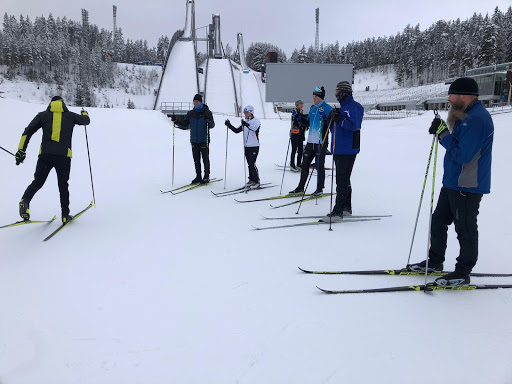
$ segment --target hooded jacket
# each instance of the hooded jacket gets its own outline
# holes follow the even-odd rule
[[[445,188],[467,192],[485,194],[490,193],[492,152],[494,129],[492,118],[481,102],[477,100],[474,104],[466,109],[467,116],[455,123],[452,134],[447,134],[440,139],[440,143],[445,148],[443,184]]]
[[[82,115],[70,112],[62,99],[51,102],[45,111],[38,113],[26,128],[21,138],[18,149],[25,151],[32,136],[39,128],[43,129],[42,141],[39,154],[52,154],[72,157],[72,139],[73,129],[75,125],[87,125],[91,122],[88,113],[84,111]]]
[[[176,121],[175,124],[181,129],[190,129],[190,143],[210,143],[210,139],[209,130],[215,127],[215,125],[212,113],[206,104],[202,104],[199,106],[194,108],[188,112],[183,121]]]

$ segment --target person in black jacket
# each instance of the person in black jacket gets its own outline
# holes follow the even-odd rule
[[[209,157],[210,131],[215,125],[212,113],[206,104],[203,104],[203,100],[201,94],[196,94],[193,100],[194,108],[190,110],[182,121],[178,121],[174,113],[171,118],[178,128],[185,130],[190,128],[190,140],[192,147],[192,151],[196,173],[196,177],[192,180],[191,184],[195,184],[200,183],[205,184],[210,181],[210,164]],[[201,156],[204,164],[204,177],[201,179]]]
[[[26,190],[19,204],[20,215],[23,220],[30,220],[29,204],[35,194],[44,184],[51,170],[55,168],[57,175],[62,214],[62,222],[65,223],[73,219],[69,212],[69,195],[68,184],[72,153],[71,149],[73,129],[75,125],[87,125],[91,122],[88,114],[83,108],[80,115],[69,111],[63,100],[60,96],[56,96],[51,99],[50,104],[45,111],[38,113],[23,132],[15,157],[17,166],[25,160],[27,146],[32,136],[39,128],[43,129],[42,141],[33,181]]]
[[[308,116],[303,113],[303,108],[304,104],[301,100],[297,100],[295,104],[296,108],[292,112],[292,125],[290,134],[290,138],[292,149],[290,161],[290,168],[295,171],[300,171],[302,162],[303,147],[303,143],[305,139],[305,132],[308,128],[309,124]],[[297,153],[297,166],[295,166],[295,156]]]

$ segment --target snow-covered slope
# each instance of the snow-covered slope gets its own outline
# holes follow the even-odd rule
[[[208,62],[208,73],[206,79],[206,102],[212,112],[234,115],[236,114],[236,101],[232,73],[230,67],[230,59],[210,59]]]
[[[162,71],[160,66],[145,66],[123,63],[114,63],[114,88],[92,88],[97,107],[127,108],[128,100],[133,101],[137,109],[152,109],[155,101],[155,91],[158,87]],[[0,96],[5,98],[38,103],[47,103],[54,95],[61,95],[68,105],[73,105],[76,89],[71,82],[66,82],[62,85],[42,83],[29,81],[22,77],[18,77],[11,81],[1,75],[6,71],[6,66],[0,66]]]
[[[361,143],[352,178],[354,214],[393,214],[391,218],[373,222],[335,224],[331,233],[325,226],[254,232],[249,225],[268,225],[259,215],[294,215],[298,206],[272,210],[267,202],[238,204],[231,197],[215,198],[209,191],[223,191],[223,182],[174,196],[160,194],[159,190],[171,188],[172,128],[167,118],[157,111],[92,109],[88,133],[97,205],[47,243],[41,240],[59,224],[25,226],[0,230],[0,290],[2,309],[0,320],[0,383],[5,384],[58,383],[286,383],[431,384],[439,381],[459,384],[510,383],[512,376],[510,361],[512,302],[512,290],[472,292],[403,293],[347,296],[323,295],[314,286],[341,289],[417,284],[424,279],[409,277],[312,276],[299,273],[297,266],[319,269],[358,269],[399,268],[405,265],[431,141],[427,132],[432,115],[392,121],[364,121]],[[479,216],[480,258],[474,272],[512,272],[512,259],[507,256],[512,246],[509,202],[512,134],[508,114],[494,116],[497,137],[494,143],[492,194],[483,198]],[[0,150],[1,188],[0,224],[17,221],[17,203],[33,175],[41,133],[32,138],[25,163],[17,167],[12,156]],[[288,139],[289,121],[262,119],[258,165],[262,181],[280,184],[282,175],[273,165],[284,161]],[[0,99],[0,145],[14,152],[25,124],[45,106]],[[76,127],[70,184],[72,213],[81,209],[92,199],[83,127]],[[32,218],[45,220],[60,212],[54,171],[31,203]],[[194,175],[188,132],[176,130],[175,185],[187,184]],[[242,137],[229,132],[227,189],[244,184]],[[215,115],[217,126],[211,133],[212,177],[224,177],[226,130],[221,126],[225,116]],[[426,203],[419,224],[412,262],[424,259],[428,221]],[[329,209],[329,199],[304,203],[299,214],[326,214]],[[450,228],[446,267],[452,269],[459,251],[455,234]],[[243,199],[279,194],[279,187],[238,196]],[[299,175],[286,173],[283,192],[296,187]],[[511,283],[510,279],[474,278],[474,283]],[[436,192],[440,187],[444,149],[440,148]]]
[[[170,54],[163,77],[158,96],[157,105],[159,109],[162,102],[192,102],[194,96],[198,91],[194,45],[194,41],[177,41],[174,45]]]
[[[378,67],[365,68],[355,71],[354,76],[354,83],[353,87],[354,91],[364,91],[368,86],[370,91],[395,89],[400,87],[395,79],[396,73],[393,65],[383,65]]]
[[[266,113],[263,102],[258,83],[256,77],[255,73],[251,70],[247,71],[249,72],[238,71],[240,76],[241,92],[241,103],[242,107],[248,105],[252,105],[255,109],[256,115],[264,118],[266,117]]]

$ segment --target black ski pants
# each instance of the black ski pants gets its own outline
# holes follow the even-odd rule
[[[352,207],[351,202],[352,189],[350,179],[357,154],[353,154],[351,155],[333,155],[336,169],[336,202],[332,212],[340,215],[344,209],[351,211]]]
[[[27,188],[22,197],[25,201],[30,202],[34,196],[43,186],[51,170],[55,168],[57,176],[61,207],[63,217],[69,215],[69,195],[68,182],[70,174],[71,158],[61,155],[47,154],[43,154],[39,156],[37,163],[33,181]]]
[[[256,166],[256,162],[258,155],[259,151],[259,147],[245,147],[245,157],[248,165],[249,175],[249,180],[258,183],[260,182],[259,176],[259,172]]]
[[[303,144],[304,138],[302,134],[292,134],[290,139],[291,141],[291,145],[292,149],[291,153],[290,164],[292,166],[296,164],[299,167],[301,167],[302,162],[303,148]],[[297,153],[297,160],[295,164],[295,157]]]
[[[320,154],[318,153],[320,145],[319,144],[307,143],[304,151],[302,164],[301,167],[301,176],[299,184],[296,189],[303,190],[307,181],[309,173],[309,168],[314,158],[316,158],[316,163],[318,168],[317,183],[317,189],[320,190],[324,188],[325,176],[325,158],[328,144],[328,140],[326,139],[321,149]]]
[[[196,174],[197,177],[201,178],[201,156],[204,164],[204,173],[205,177],[209,177],[210,173],[209,149],[207,143],[192,143],[192,151],[194,162]]]
[[[476,264],[478,257],[478,231],[477,218],[482,194],[464,192],[447,189],[443,187],[440,192],[437,205],[432,217],[431,236],[431,244],[429,252],[429,259],[432,263],[439,264],[443,263],[445,259],[445,253],[447,246],[447,231],[450,224],[454,223],[457,236],[460,246],[460,251],[455,268],[456,271],[468,275]]]

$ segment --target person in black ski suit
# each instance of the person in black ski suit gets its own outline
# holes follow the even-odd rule
[[[209,154],[210,134],[209,130],[215,127],[213,116],[207,105],[203,104],[203,100],[201,94],[196,94],[193,100],[194,108],[188,112],[184,119],[181,121],[173,114],[171,118],[178,128],[185,130],[190,129],[190,140],[192,147],[192,152],[195,166],[196,176],[190,184],[195,184],[200,183],[205,184],[210,181],[210,167]],[[204,177],[201,179],[201,156],[204,164]]]
[[[302,161],[303,147],[303,143],[305,139],[305,132],[309,126],[309,121],[307,116],[303,112],[303,108],[304,104],[301,100],[297,100],[295,104],[296,108],[292,112],[292,125],[290,135],[291,146],[292,148],[290,162],[290,168],[296,171],[300,171]],[[295,166],[295,157],[297,153],[297,162]]]
[[[68,183],[70,171],[72,153],[71,148],[74,125],[87,125],[91,122],[88,113],[82,109],[81,114],[70,112],[60,96],[54,96],[46,110],[37,114],[23,132],[15,157],[17,166],[25,160],[27,147],[32,135],[41,127],[43,131],[42,140],[33,181],[25,191],[19,205],[19,212],[22,219],[30,220],[29,204],[33,197],[43,186],[51,170],[55,168],[57,176],[63,223],[70,222],[73,218],[69,213],[69,194]]]

